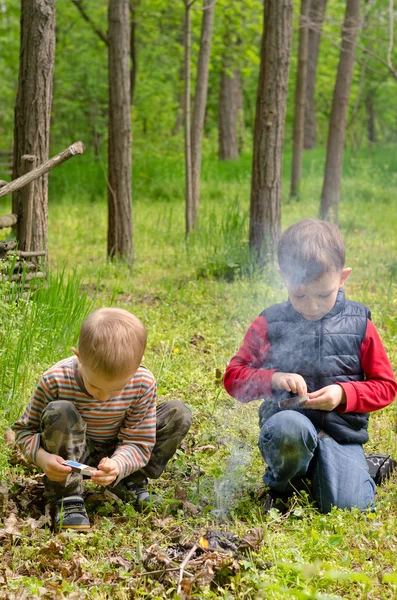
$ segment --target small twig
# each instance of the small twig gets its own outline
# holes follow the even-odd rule
[[[197,543],[193,545],[193,546],[183,561],[180,567],[179,579],[178,582],[177,595],[180,595],[181,589],[181,584],[183,577],[184,569],[186,565],[189,561],[192,556],[198,548],[198,544]]]
[[[179,570],[182,568],[179,566],[177,567],[173,567],[165,569],[161,569],[157,570],[142,572],[144,573],[139,573],[138,576],[143,576],[161,573],[164,573]],[[183,570],[183,574],[184,573],[190,577],[194,577],[195,576],[191,573],[187,571]]]

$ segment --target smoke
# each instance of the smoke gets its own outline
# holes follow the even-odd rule
[[[216,501],[216,506],[215,513],[218,520],[222,520],[226,517],[237,501],[237,497],[241,497],[241,493],[244,488],[247,477],[246,471],[251,458],[251,450],[244,444],[236,440],[231,440],[230,444],[231,452],[223,474],[214,484],[214,489]]]

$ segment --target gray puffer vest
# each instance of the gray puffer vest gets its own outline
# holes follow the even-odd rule
[[[334,306],[331,311],[318,321],[307,320],[294,309],[290,301],[272,306],[261,313],[266,318],[268,325],[268,336],[272,353],[271,360],[266,362],[265,368],[269,369],[276,368],[282,372],[299,373],[306,380],[309,393],[338,382],[363,381],[364,377],[359,357],[361,346],[366,333],[367,321],[370,316],[369,309],[358,303],[346,300],[342,289],[340,289]],[[304,409],[297,409],[310,419],[316,428],[327,433],[340,443],[357,443],[364,444],[368,439],[368,413],[352,413],[340,414],[336,410],[330,411]],[[283,391],[276,391],[273,396],[276,401],[294,395]]]

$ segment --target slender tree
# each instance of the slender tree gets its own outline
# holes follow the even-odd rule
[[[132,264],[133,259],[132,214],[131,131],[130,90],[130,41],[129,4],[128,0],[109,0],[108,23],[109,58],[108,62],[109,84],[109,121],[108,176],[108,256],[122,258]]]
[[[184,27],[184,67],[185,71],[184,76],[185,87],[184,102],[184,121],[185,143],[185,212],[186,234],[190,233],[194,227],[193,187],[192,186],[192,163],[191,140],[191,4],[192,0],[183,0],[185,6]]]
[[[318,59],[322,32],[322,27],[325,15],[327,0],[312,0],[309,16],[308,56],[307,69],[306,92],[306,97],[304,121],[304,149],[310,149],[315,148],[317,143],[317,128],[315,106],[315,89]]]
[[[131,104],[133,104],[138,65],[137,58],[137,43],[136,39],[137,21],[137,9],[140,4],[140,0],[129,0],[130,20],[130,55],[131,59],[130,78],[130,82]],[[84,0],[71,0],[76,7],[83,18],[103,43],[108,46],[109,42],[107,32],[102,30],[95,22],[88,12],[85,5]]]
[[[207,100],[209,65],[215,5],[215,0],[204,0],[200,46],[196,82],[193,114],[191,127],[192,175],[192,186],[193,202],[192,225],[193,229],[197,226],[200,196],[200,180],[203,130]]]
[[[22,0],[21,7],[20,47],[18,89],[15,107],[13,168],[13,180],[22,174],[21,157],[27,154],[35,156],[39,165],[48,159],[49,145],[50,120],[53,92],[53,76],[55,52],[55,0]],[[46,175],[34,181],[34,211],[32,216],[33,226],[30,250],[48,249],[48,181]],[[12,203],[12,211],[17,214],[21,214],[21,192],[14,192]]]
[[[292,0],[264,0],[264,27],[262,41],[260,70],[255,121],[250,212],[250,246],[257,263],[261,265],[274,258],[281,228],[281,192],[282,158],[286,104],[292,33]]]
[[[301,4],[298,66],[295,96],[295,110],[294,127],[293,144],[292,171],[290,197],[299,196],[299,189],[302,172],[302,162],[304,139],[304,122],[306,93],[307,71],[308,49],[308,38],[309,30],[308,28],[311,0],[301,0]]]
[[[215,0],[204,0],[200,47],[197,73],[193,117],[191,121],[191,10],[195,0],[183,0],[185,7],[185,24],[184,35],[185,57],[185,95],[184,100],[185,122],[185,178],[186,234],[190,233],[197,226],[199,203],[199,188],[200,180],[202,136],[204,124],[208,85],[208,73],[214,14]]]
[[[353,72],[357,37],[360,26],[360,8],[361,0],[347,0],[345,16],[342,34],[342,42],[341,51],[333,98],[329,128],[325,171],[320,208],[320,217],[338,224],[338,214],[343,155],[348,105]]]
[[[227,54],[223,58],[221,70],[218,121],[219,141],[218,152],[220,160],[228,160],[237,158],[239,154],[239,130],[241,103],[240,73],[238,69],[232,67],[232,58]]]

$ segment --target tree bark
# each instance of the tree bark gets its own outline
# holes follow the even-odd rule
[[[140,2],[140,0],[131,0],[130,3],[131,20],[130,31],[130,55],[131,59],[130,80],[130,87],[131,105],[133,105],[135,89],[137,73],[138,64],[137,59],[137,53],[136,30],[137,26],[136,15],[136,9]]]
[[[312,0],[309,18],[308,55],[306,89],[306,97],[304,123],[304,149],[310,149],[315,148],[317,144],[317,134],[316,129],[317,127],[315,109],[315,88],[318,60],[322,31],[322,26],[325,15],[327,0]]]
[[[360,0],[347,0],[345,16],[342,34],[342,44],[330,118],[325,171],[320,208],[320,217],[338,224],[338,214],[342,166],[348,104],[353,73],[357,38],[360,25]]]
[[[186,236],[193,230],[193,202],[192,179],[192,170],[191,131],[191,118],[190,114],[191,110],[191,63],[191,27],[190,0],[184,0],[185,8],[184,46],[185,56],[184,64],[185,72],[184,116],[185,142],[185,212]]]
[[[238,151],[240,155],[243,151],[244,147],[245,135],[245,123],[244,102],[243,87],[243,83],[241,75],[240,70],[235,70],[235,78],[238,78],[238,131],[237,135],[238,137]]]
[[[257,263],[261,266],[275,257],[281,226],[281,193],[282,159],[286,104],[292,33],[292,0],[264,0],[264,28],[262,41],[260,70],[255,121],[250,212],[250,247]]]
[[[290,196],[295,197],[299,195],[299,190],[302,171],[302,162],[304,139],[304,121],[306,93],[307,70],[308,50],[308,25],[311,0],[301,0],[300,30],[298,55],[299,53],[295,98],[295,112],[294,123],[293,146],[291,183]]]
[[[192,185],[193,208],[192,215],[192,226],[193,230],[197,226],[200,196],[200,179],[203,131],[207,98],[209,65],[213,26],[215,5],[214,0],[204,0],[199,57],[198,62],[193,115],[191,129],[191,151]]]
[[[53,77],[55,50],[55,0],[21,0],[21,27],[18,89],[15,108],[13,167],[12,179],[17,179],[21,174],[21,159],[24,154],[35,155],[39,164],[47,161],[49,149],[50,119],[53,93]],[[31,250],[48,249],[48,179],[45,175],[34,182],[34,211],[32,217],[34,224],[31,241]],[[20,192],[13,193],[12,210],[18,216],[21,212]]]
[[[236,68],[231,74],[231,59],[225,54],[222,63],[220,85],[219,107],[218,120],[219,143],[218,152],[220,160],[229,160],[237,158],[239,154],[238,139],[239,112],[241,99],[240,98],[241,94],[239,72]]]
[[[130,39],[129,6],[128,0],[109,0],[108,19],[109,61],[109,136],[108,171],[108,256],[125,259],[130,265],[133,261],[132,210],[131,133],[130,96]]]
[[[33,223],[34,193],[34,183],[32,182],[24,186],[21,190],[20,195],[22,212],[18,219],[17,230],[18,248],[22,251],[32,251],[31,246]],[[36,166],[36,157],[31,155],[24,155],[22,158],[21,173],[26,174],[33,171]]]

